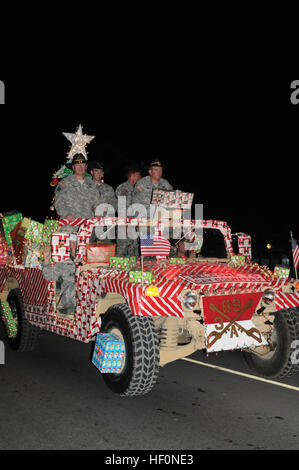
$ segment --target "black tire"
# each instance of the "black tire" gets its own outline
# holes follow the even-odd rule
[[[299,341],[299,308],[294,308],[277,311],[275,314],[273,342],[273,351],[263,356],[259,356],[253,353],[244,352],[244,357],[249,367],[257,373],[263,376],[271,378],[280,378],[294,375],[299,369],[298,361],[294,361],[292,356],[294,345],[293,341]]]
[[[32,351],[36,346],[38,342],[40,335],[41,331],[38,327],[33,326],[27,321],[25,317],[23,301],[21,292],[19,288],[17,288],[10,291],[7,298],[10,308],[15,319],[17,324],[17,334],[15,338],[9,338],[7,335],[7,340],[9,344],[12,349],[21,352],[28,351]]]
[[[158,376],[160,356],[159,349],[159,339],[152,319],[147,317],[139,317],[133,316],[130,309],[127,304],[119,304],[109,308],[104,316],[101,328],[101,333],[106,333],[110,332],[114,329],[120,331],[125,343],[125,362],[122,371],[118,374],[101,374],[107,386],[114,392],[127,397],[149,394],[155,384]]]

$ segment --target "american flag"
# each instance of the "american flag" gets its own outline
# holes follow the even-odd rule
[[[170,251],[170,242],[165,237],[160,234],[160,231],[156,231],[154,235],[149,235],[141,237],[140,240],[141,256],[168,256]]]
[[[299,265],[299,248],[297,244],[291,235],[291,240],[292,250],[293,258],[295,269],[297,269]]]

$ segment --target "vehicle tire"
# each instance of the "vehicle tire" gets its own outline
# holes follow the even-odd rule
[[[259,356],[253,353],[243,352],[246,361],[250,368],[260,375],[271,378],[280,378],[294,375],[299,369],[299,365],[298,361],[294,361],[294,356],[293,358],[295,343],[292,342],[297,340],[299,345],[299,308],[292,308],[275,312],[274,329],[272,337],[273,345],[273,350],[263,356]]]
[[[17,326],[17,333],[16,337],[12,338],[7,337],[7,341],[12,349],[21,352],[28,351],[32,351],[36,347],[41,331],[40,329],[32,325],[27,321],[25,317],[23,301],[21,292],[19,288],[17,288],[10,291],[7,298],[14,320],[15,319]]]
[[[155,329],[153,320],[148,317],[141,317],[133,316],[130,309],[127,304],[118,304],[109,308],[103,319],[101,329],[101,333],[111,333],[115,334],[125,341],[125,351],[124,364],[122,370],[117,374],[102,374],[104,380],[108,387],[114,392],[126,397],[144,395],[151,391],[155,384],[158,376],[160,359],[158,334]]]

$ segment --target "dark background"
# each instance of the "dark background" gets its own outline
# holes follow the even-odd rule
[[[97,136],[87,147],[89,159],[100,158],[108,169],[104,181],[115,187],[125,180],[124,167],[129,161],[146,162],[157,155],[167,166],[164,176],[175,188],[195,193],[194,202],[204,204],[204,219],[226,220],[234,233],[240,231],[253,235],[254,256],[259,259],[270,254],[264,247],[270,242],[274,251],[290,254],[290,229],[299,242],[298,205],[298,151],[299,107],[290,102],[290,83],[298,77],[269,69],[257,63],[242,65],[233,60],[218,68],[197,69],[196,64],[162,63],[116,62],[100,69],[87,67],[86,72],[81,67],[79,72],[41,69],[20,69],[20,74],[13,73],[9,67],[0,78],[5,82],[6,104],[0,108],[1,124],[1,212],[17,208],[25,215],[39,221],[54,214],[49,211],[54,192],[50,185],[53,173],[65,162],[70,143],[61,132],[74,132],[81,123],[85,134]]]

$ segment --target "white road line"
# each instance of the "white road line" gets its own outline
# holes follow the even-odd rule
[[[299,387],[294,386],[267,379],[249,374],[244,373],[237,371],[210,364],[195,360],[187,358],[183,358],[182,360],[194,363],[200,365],[216,369],[222,371],[241,376],[255,380],[267,383],[286,388],[297,391],[299,391]]]

